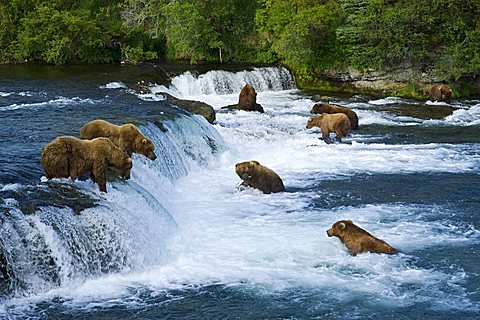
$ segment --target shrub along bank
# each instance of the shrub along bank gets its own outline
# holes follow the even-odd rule
[[[266,63],[281,62],[294,72],[300,86],[312,88],[377,91],[405,95],[422,96],[430,83],[444,80],[453,83],[457,96],[480,92],[477,77],[480,73],[480,2],[475,0],[225,0],[11,0],[0,2],[0,61],[4,63],[38,62],[52,64],[116,63],[123,61],[134,64],[144,61],[171,60],[181,59],[196,63],[207,61]]]

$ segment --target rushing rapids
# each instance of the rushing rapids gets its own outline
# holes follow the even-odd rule
[[[318,131],[304,129],[313,101],[312,94],[298,90],[291,74],[282,67],[267,67],[237,72],[217,70],[199,74],[188,71],[172,78],[170,86],[150,84],[151,93],[136,93],[118,79],[100,83],[94,80],[13,78],[0,82],[0,154],[1,288],[0,315],[7,318],[125,317],[154,318],[342,318],[367,317],[407,319],[460,317],[474,320],[480,313],[480,297],[476,289],[480,280],[475,254],[480,238],[478,219],[480,175],[480,101],[454,101],[451,106],[395,98],[373,99],[366,96],[330,97],[333,102],[355,109],[360,118],[360,128],[338,144],[325,145]],[[154,162],[135,155],[131,180],[110,180],[107,193],[102,195],[90,180],[72,181],[64,178],[46,182],[38,159],[43,145],[60,134],[76,135],[85,122],[102,117],[115,123],[134,122],[155,144],[158,158]],[[394,256],[367,254],[351,257],[337,239],[328,238],[325,231],[336,221],[347,218],[401,250]],[[287,192],[269,195],[253,190],[237,191],[239,180],[234,171],[235,162],[257,160],[281,175]],[[219,111],[214,125],[164,102],[163,91],[178,98],[204,101]],[[219,108],[236,102],[240,90],[246,82],[253,84],[265,114],[240,111],[224,112]],[[434,119],[424,110],[439,111]]]

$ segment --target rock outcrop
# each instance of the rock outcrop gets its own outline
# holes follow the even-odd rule
[[[215,111],[213,107],[203,102],[191,100],[185,100],[176,98],[166,93],[162,93],[168,103],[172,104],[191,113],[203,116],[209,123],[213,123],[216,119],[216,115]]]

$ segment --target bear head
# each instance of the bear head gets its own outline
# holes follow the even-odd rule
[[[444,84],[440,87],[440,89],[441,99],[448,102],[449,101],[451,100],[452,96],[452,91],[448,85]]]
[[[314,117],[309,118],[306,125],[306,128],[309,129],[315,126],[321,127],[320,126],[326,113],[322,113],[322,115]]]
[[[129,179],[130,177],[130,170],[132,169],[133,163],[132,159],[128,156],[128,154],[119,148],[113,145],[113,143],[112,142],[111,149],[111,155],[109,161],[109,166],[111,166],[115,167],[118,171],[120,176],[125,179]]]
[[[239,177],[244,180],[248,180],[252,178],[255,174],[260,163],[258,161],[252,160],[253,161],[249,161],[238,163],[236,164],[235,169],[236,172]]]
[[[152,160],[156,160],[156,155],[154,151],[155,147],[153,143],[148,139],[145,137],[137,137],[139,138],[135,139],[133,149],[134,147],[135,152],[139,153],[143,155]]]
[[[347,231],[349,227],[353,225],[353,222],[350,220],[341,220],[334,223],[331,228],[327,230],[327,235],[330,237],[334,236],[339,237],[341,238]]]
[[[133,165],[132,159],[127,155],[127,159],[124,159],[124,160],[121,167],[119,169],[119,174],[122,178],[126,180],[130,179],[130,172]]]
[[[328,113],[331,106],[327,101],[327,103],[321,102],[323,103],[318,103],[313,106],[310,112],[311,113],[315,114]]]

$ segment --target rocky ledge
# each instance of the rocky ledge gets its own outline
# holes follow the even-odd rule
[[[391,95],[409,97],[421,99],[427,99],[432,86],[436,83],[444,81],[448,82],[454,91],[454,97],[463,97],[480,94],[480,78],[473,75],[465,75],[455,81],[451,81],[435,76],[434,70],[424,70],[406,62],[383,71],[372,70],[372,69],[360,71],[350,67],[340,70],[328,70],[322,73],[315,81],[309,82],[300,82],[298,86],[310,89],[316,89],[334,91],[356,92],[371,93],[382,95]]]

